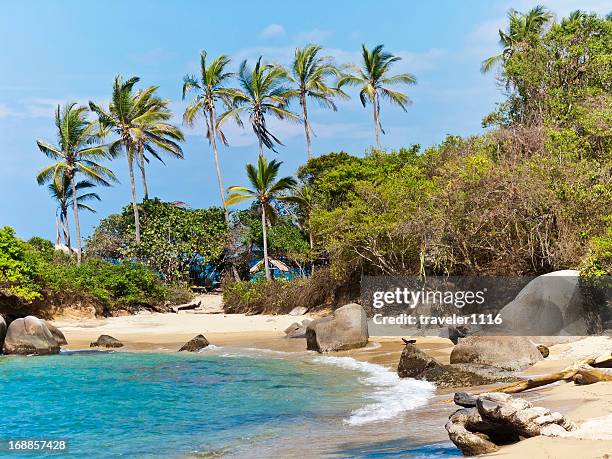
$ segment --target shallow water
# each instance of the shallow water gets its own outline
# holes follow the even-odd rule
[[[57,356],[0,358],[1,439],[68,439],[69,451],[52,456],[89,457],[211,457],[224,456],[247,457],[448,457],[458,454],[448,443],[426,444],[389,434],[389,421],[425,404],[433,389],[426,383],[399,379],[391,372],[376,365],[361,363],[349,358],[315,357],[288,358],[280,353],[214,349],[197,354],[98,352],[67,352]],[[28,457],[24,454],[0,453],[1,457]]]

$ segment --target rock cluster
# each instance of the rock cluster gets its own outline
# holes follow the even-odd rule
[[[544,407],[535,407],[527,401],[504,393],[487,393],[474,397],[464,393],[457,393],[455,397],[455,403],[463,407],[451,415],[445,427],[452,442],[466,455],[470,456],[491,453],[497,451],[500,445],[513,443],[522,439],[540,435],[551,436],[563,436],[569,431],[576,429],[576,425],[557,412],[552,412]]]
[[[397,371],[400,378],[410,378],[421,379],[433,382],[439,387],[464,387],[488,384],[504,381],[508,382],[518,380],[511,372],[489,365],[475,364],[456,364],[446,365],[442,364],[435,359],[419,349],[413,343],[407,342],[402,352]]]
[[[4,319],[0,320],[0,344],[5,354],[36,355],[40,355],[55,354],[59,353],[61,345],[67,344],[66,339],[61,331],[45,321],[34,316],[29,316],[12,321],[7,329]]]
[[[315,320],[308,324],[306,331],[307,349],[316,351],[321,353],[323,352],[347,350],[366,346],[369,338],[366,311],[358,304],[354,303],[350,303],[334,311],[331,315]]]

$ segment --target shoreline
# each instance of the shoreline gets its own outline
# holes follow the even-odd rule
[[[201,333],[215,346],[259,352],[276,351],[288,358],[320,355],[306,350],[305,339],[285,338],[283,330],[294,322],[300,322],[310,316],[221,314],[199,314],[181,312],[177,314],[152,313],[101,319],[60,319],[52,322],[65,334],[69,344],[63,348],[69,350],[90,349],[89,344],[102,334],[109,334],[123,342],[124,347],[114,350],[128,352],[176,352],[188,340]],[[599,383],[579,387],[571,383],[558,383],[516,394],[538,405],[561,412],[579,424],[594,420],[595,430],[608,430],[611,436],[596,440],[598,433],[591,433],[589,439],[536,437],[503,447],[489,457],[519,458],[540,455],[558,458],[601,458],[605,454],[612,454],[612,383]],[[394,373],[403,347],[400,337],[387,337],[373,336],[365,348],[325,354],[324,357],[349,357],[358,362],[379,365]],[[521,374],[525,376],[543,374],[558,370],[575,360],[577,356],[594,351],[603,345],[612,347],[612,339],[603,337],[591,337],[577,342],[550,346],[550,357],[537,363]],[[445,419],[458,408],[449,399],[457,389],[437,390],[425,405],[403,413],[415,418],[426,416],[433,429],[431,441],[449,441],[443,436]],[[444,363],[448,363],[453,344],[448,339],[436,337],[417,337],[417,346]],[[476,392],[482,388],[470,388]]]

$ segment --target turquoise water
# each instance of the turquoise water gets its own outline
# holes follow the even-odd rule
[[[69,451],[52,457],[214,457],[224,455],[242,457],[291,457],[298,454],[305,441],[310,445],[306,457],[329,455],[340,457],[417,457],[429,452],[438,457],[447,457],[457,452],[445,444],[420,447],[402,442],[377,445],[368,440],[367,447],[360,447],[345,419],[362,408],[372,390],[355,370],[304,360],[228,354],[220,352],[196,354],[149,354],[86,352],[68,352],[55,357],[0,357],[0,438],[68,439]],[[24,453],[0,453],[4,457],[27,457]],[[341,442],[337,435],[341,433],[346,433]]]

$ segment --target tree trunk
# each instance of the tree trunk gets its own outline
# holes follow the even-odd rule
[[[133,152],[130,147],[127,154],[128,160],[128,165],[130,177],[131,185],[132,204],[134,216],[135,228],[135,240],[137,244],[140,244],[141,239],[140,236],[140,230],[139,213],[137,205],[137,200],[135,182],[134,172],[133,165]]]
[[[308,120],[308,116],[305,96],[302,94],[300,97],[300,103],[302,107],[303,111],[304,121],[304,126],[306,139],[307,149],[307,157],[309,161],[312,157],[311,147],[310,126]]]
[[[271,277],[268,258],[267,235],[267,221],[266,216],[265,207],[266,206],[262,205],[262,214],[261,218],[262,222],[263,240],[263,252],[265,271],[266,279],[271,281]]]
[[[212,146],[215,164],[218,183],[219,190],[222,204],[224,211],[224,215],[226,224],[228,224],[229,220],[227,207],[225,203],[225,196],[220,167],[217,148],[216,141],[216,127],[214,123],[215,118],[213,109],[209,113],[209,119],[210,127],[209,131],[211,135],[209,140]]]
[[[259,148],[259,157],[262,158],[263,158],[263,146],[262,141],[260,136],[258,134]]]
[[[373,105],[374,119],[374,125],[376,144],[377,148],[380,148],[380,124],[379,120],[378,101],[376,94],[375,93]]]
[[[147,182],[146,178],[145,167],[144,148],[139,146],[138,150],[139,154],[139,166],[141,170],[142,179],[143,185],[144,196],[144,200],[148,200],[149,199]]]
[[[62,229],[64,237],[64,241],[69,250],[71,250],[71,240],[69,228],[68,215],[68,211],[67,206],[64,205],[61,210],[60,221],[62,225]]]
[[[77,192],[75,179],[73,170],[70,176],[70,181],[72,190],[73,198],[73,205],[75,225],[76,238],[77,248],[76,247],[77,255],[77,265],[81,265],[81,238],[79,217],[78,210]]]
[[[314,248],[314,239],[313,234],[311,230],[309,230],[309,239],[310,249],[313,250]],[[315,269],[315,261],[313,260],[311,264],[311,277],[314,273]]]
[[[55,219],[56,227],[56,245],[60,245],[61,241],[60,237],[59,222],[59,218],[56,213],[56,221]]]

